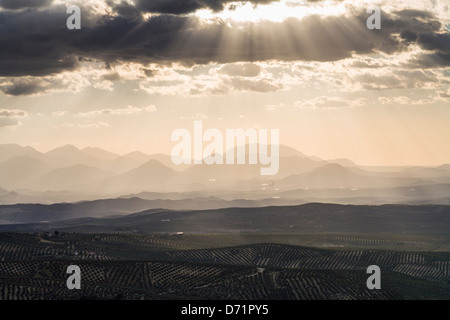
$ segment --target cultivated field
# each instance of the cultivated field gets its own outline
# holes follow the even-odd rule
[[[103,234],[55,233],[0,233],[0,300],[45,299],[255,299],[340,299],[450,299],[450,249],[444,245],[449,242],[446,236],[407,235],[401,236],[375,236],[348,234],[251,234],[183,235],[155,234],[151,235],[119,233]],[[66,268],[72,264],[79,265],[82,273],[82,290],[68,290],[66,286]],[[373,264],[378,265],[382,272],[382,290],[368,290],[366,286],[366,268]]]

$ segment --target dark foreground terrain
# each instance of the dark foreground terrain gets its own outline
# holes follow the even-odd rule
[[[0,233],[0,300],[27,299],[234,299],[238,300],[257,299],[286,299],[450,299],[450,240],[447,234],[395,235],[357,234],[266,234],[258,233],[224,234],[151,234],[109,233],[35,232],[31,233]],[[81,290],[68,290],[66,286],[67,266],[77,264],[81,270]],[[379,265],[381,273],[381,290],[369,290],[366,286],[367,277],[366,270],[369,265]]]

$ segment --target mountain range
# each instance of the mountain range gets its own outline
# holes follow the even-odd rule
[[[80,149],[72,145],[67,145],[42,153],[28,146],[24,147],[14,144],[2,144],[0,148],[0,203],[36,202],[47,203],[55,200],[68,201],[118,197],[125,194],[137,194],[141,192],[167,193],[174,192],[185,193],[198,192],[196,198],[207,195],[221,197],[225,194],[234,194],[232,199],[254,199],[258,200],[276,198],[281,194],[296,190],[304,190],[296,194],[309,194],[308,199],[341,199],[349,199],[351,204],[356,191],[425,187],[450,184],[450,165],[446,164],[436,167],[374,167],[360,166],[347,159],[324,160],[313,156],[308,156],[293,148],[280,145],[279,172],[273,176],[260,176],[260,165],[241,164],[237,165],[209,165],[205,164],[176,166],[171,160],[170,156],[162,154],[149,155],[138,151],[120,155],[98,148],[89,147]],[[412,199],[403,195],[397,199],[422,200],[418,198]],[[448,197],[439,197],[446,203]],[[300,203],[304,198],[296,196]],[[249,154],[247,150],[246,155],[248,160]],[[438,201],[435,196],[433,201]]]

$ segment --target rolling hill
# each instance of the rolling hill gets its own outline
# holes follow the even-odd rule
[[[29,220],[36,214],[54,222],[23,224],[13,224],[0,226],[0,231],[4,232],[21,231],[43,231],[55,229],[74,232],[108,232],[133,230],[144,233],[178,232],[191,233],[284,233],[298,234],[319,233],[410,234],[448,234],[450,229],[450,206],[410,206],[406,205],[358,206],[312,203],[296,206],[275,206],[256,208],[229,208],[210,210],[184,210],[176,211],[164,209],[151,209],[119,217],[101,218],[89,218],[73,219],[82,209],[98,216],[121,209],[130,211],[132,203],[134,209],[148,205],[148,201],[140,199],[117,200],[84,203],[80,205],[53,205],[47,207],[45,217],[43,207],[35,208],[28,206],[29,210],[25,215],[26,205],[20,208],[20,215],[11,211],[15,208],[1,208],[10,212],[6,214],[0,214],[0,220],[21,216],[23,221]],[[63,208],[66,212],[63,220],[61,213]]]

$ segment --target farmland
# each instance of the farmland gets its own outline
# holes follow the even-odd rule
[[[444,245],[450,240],[444,235],[394,235],[322,234],[265,234],[257,233],[235,234],[187,234],[181,235],[159,234],[103,233],[77,233],[67,232],[55,233],[0,233],[0,300],[60,299],[226,299],[249,300],[257,299],[308,300],[335,299],[450,299],[450,249]],[[373,264],[380,266],[382,273],[382,290],[370,290],[366,288],[366,268]],[[68,290],[66,286],[66,268],[72,264],[78,265],[82,272],[82,290]]]

